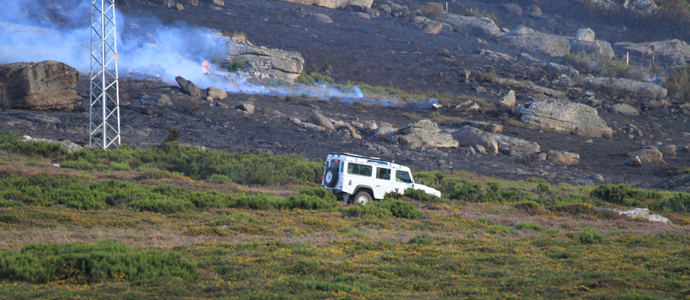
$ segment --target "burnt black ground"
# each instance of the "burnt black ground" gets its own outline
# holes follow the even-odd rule
[[[581,155],[581,167],[556,166],[545,163],[528,166],[512,162],[509,156],[465,156],[456,149],[413,151],[379,140],[365,132],[362,140],[348,138],[340,133],[318,132],[307,130],[293,124],[289,116],[306,120],[314,109],[335,120],[387,122],[399,127],[413,121],[403,114],[427,115],[431,112],[404,105],[393,107],[351,105],[314,99],[293,102],[283,97],[235,94],[222,101],[229,109],[192,102],[175,87],[149,87],[140,80],[122,79],[122,100],[131,104],[122,106],[123,142],[137,146],[159,145],[166,137],[168,128],[175,127],[181,131],[181,142],[227,151],[236,150],[269,151],[275,154],[300,153],[309,158],[324,158],[328,152],[339,151],[378,156],[412,166],[416,170],[444,169],[462,170],[480,175],[514,179],[541,177],[553,182],[589,183],[588,176],[599,173],[610,183],[627,183],[648,187],[689,164],[690,154],[679,149],[677,158],[665,158],[669,163],[665,165],[646,164],[641,169],[623,166],[627,153],[654,143],[685,145],[689,142],[683,132],[690,132],[686,117],[678,110],[663,108],[645,111],[638,118],[611,114],[604,108],[599,109],[600,114],[615,131],[613,139],[589,138],[553,133],[507,124],[503,133],[539,143],[543,150],[571,151]],[[163,8],[159,2],[128,0],[127,5],[119,4],[125,14],[137,17],[158,18],[165,23],[184,22],[193,25],[247,34],[249,40],[258,45],[301,52],[306,61],[305,69],[328,74],[338,82],[352,81],[394,87],[411,92],[433,92],[477,96],[495,103],[508,89],[474,81],[465,82],[462,70],[478,71],[493,68],[500,77],[525,79],[544,84],[551,79],[549,74],[525,72],[517,64],[491,62],[476,54],[483,48],[518,56],[520,52],[489,40],[489,46],[482,46],[476,38],[453,32],[427,35],[402,19],[362,19],[347,11],[300,5],[273,0],[229,0],[220,12],[211,8],[210,1],[201,0],[199,7],[189,6],[183,11]],[[83,81],[78,89],[85,99],[80,109],[70,112],[44,112],[7,109],[1,117],[10,120],[29,120],[31,125],[0,126],[0,132],[12,132],[50,138],[64,138],[83,143],[87,142],[87,119],[88,85]],[[500,7],[500,2],[468,2],[464,4],[495,12],[509,28],[524,23],[537,28],[557,24],[549,31],[571,35],[584,24],[582,19],[551,15],[546,8],[544,18],[508,16]],[[444,108],[438,112],[441,116],[499,123],[503,111],[468,114]],[[334,20],[334,24],[322,24],[300,16],[297,10],[326,13]],[[175,105],[170,107],[157,106],[145,100],[163,93],[171,95]],[[603,23],[588,26],[601,29],[611,38],[624,39],[626,33]],[[249,116],[234,110],[235,105],[245,101],[253,102],[258,110]],[[630,138],[624,130],[629,123],[643,130],[644,137]],[[62,121],[59,125],[34,119],[36,115],[50,116]],[[457,121],[441,122],[443,128],[457,128]],[[454,58],[438,55],[438,49],[448,49]],[[475,93],[473,87],[486,86],[488,93]],[[559,60],[534,54],[546,63]],[[518,102],[523,103],[530,99],[518,94]],[[142,108],[151,110],[151,115],[139,113]],[[451,3],[451,11],[459,8],[459,3]],[[609,104],[618,99],[605,99]]]

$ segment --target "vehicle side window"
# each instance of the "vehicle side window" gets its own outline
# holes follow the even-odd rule
[[[382,168],[377,168],[377,173],[376,177],[377,179],[390,180],[391,171],[390,169]]]
[[[351,174],[365,176],[371,176],[372,174],[372,168],[371,166],[363,165],[352,163],[348,163],[348,173]]]
[[[399,182],[412,183],[411,177],[409,173],[410,172],[397,170],[396,173],[396,182]]]

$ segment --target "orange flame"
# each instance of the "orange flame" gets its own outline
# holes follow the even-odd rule
[[[205,60],[202,64],[202,69],[205,74],[209,74],[207,73],[212,70],[212,65],[210,64],[206,61]]]

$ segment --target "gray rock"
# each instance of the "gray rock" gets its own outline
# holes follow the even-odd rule
[[[580,75],[579,71],[571,67],[559,64],[554,63],[550,63],[547,65],[547,69],[552,72],[556,74],[564,74],[572,77]]]
[[[380,138],[384,138],[385,139],[387,138],[391,135],[397,132],[398,129],[391,126],[384,125],[374,130],[374,135]]]
[[[667,94],[667,89],[650,82],[644,82],[621,78],[593,77],[595,78],[584,78],[585,87],[605,93],[610,96],[628,96],[654,98],[664,98]]]
[[[609,42],[601,40],[597,40],[592,42],[577,40],[579,39],[569,39],[570,43],[570,53],[576,53],[583,52],[590,54],[594,54],[600,57],[607,59],[613,58],[615,55],[613,48]]]
[[[224,0],[212,0],[213,4],[221,6],[224,6],[225,5]]]
[[[507,11],[511,13],[519,16],[523,14],[523,10],[518,4],[512,3],[508,3],[510,4],[504,4],[503,6],[506,10]]]
[[[176,3],[176,6],[175,6],[178,11],[182,11],[186,8],[180,3]]]
[[[27,63],[21,62],[6,64],[0,64],[0,107],[6,107],[32,109],[62,109],[71,110],[81,98],[75,89],[80,79],[80,73],[70,66],[56,61],[45,61],[37,63]]]
[[[657,6],[654,1],[650,0],[625,0],[623,7],[626,9],[637,12],[645,14],[651,14],[657,11]]]
[[[499,102],[501,106],[510,108],[514,107],[516,103],[516,99],[515,92],[512,90],[510,90],[507,95],[503,97]]]
[[[215,100],[223,100],[227,98],[227,92],[224,90],[218,89],[214,87],[208,87],[207,90],[208,97],[210,97],[214,99]]]
[[[538,95],[544,95],[552,97],[557,97],[561,98],[566,96],[565,92],[560,91],[552,89],[537,85],[529,81],[518,81],[513,79],[497,78],[497,83],[507,86],[523,90],[530,93]]]
[[[458,143],[449,133],[441,133],[441,130],[435,122],[426,119],[409,124],[398,129],[396,134],[399,134],[397,141],[411,149],[418,149],[423,147],[428,148],[458,148]]]
[[[481,145],[475,145],[474,148],[478,153],[482,154],[486,154],[487,152],[485,147]]]
[[[185,93],[189,95],[194,99],[196,99],[200,98],[200,91],[196,85],[190,81],[178,75],[175,79],[179,86],[182,90]]]
[[[27,135],[23,136],[23,142],[43,142],[55,144],[59,144],[63,146],[70,152],[72,152],[78,150],[83,149],[83,147],[68,140],[58,141],[53,140],[49,139],[39,138],[33,138]]]
[[[240,103],[234,108],[237,110],[244,112],[249,115],[254,113],[255,109],[255,108],[254,104],[250,103]],[[299,121],[298,119],[295,120]],[[300,123],[295,122],[298,124]]]
[[[604,177],[601,175],[599,174],[595,174],[586,178],[588,179],[598,183],[604,183],[605,181]]]
[[[624,51],[629,51],[633,54],[648,56],[652,56],[663,57],[684,62],[690,59],[690,45],[683,41],[676,39],[660,41],[653,42],[641,43],[618,42],[614,44],[614,46],[623,48]]]
[[[636,156],[628,159],[623,163],[627,166],[634,167],[640,167],[642,166],[642,162],[640,158]]]
[[[355,6],[370,8],[373,3],[373,0],[281,0],[283,1],[301,4],[306,5],[314,5],[328,8],[333,9],[345,8],[352,5]]]
[[[595,208],[596,210],[603,211],[612,211],[620,214],[625,215],[631,218],[643,218],[651,221],[663,223],[669,223],[670,221],[666,218],[659,215],[654,214],[650,214],[648,208],[633,208],[625,210],[620,210],[613,208]]]
[[[690,192],[690,175],[679,175],[681,176],[676,176],[665,179],[653,185],[653,188],[658,189],[674,191],[679,192]]]
[[[314,111],[311,116],[311,121],[315,124],[323,127],[330,131],[335,131],[335,128],[332,122],[327,118],[318,112]]]
[[[168,95],[164,94],[163,94],[159,96],[155,101],[157,105],[166,106],[172,106],[173,104],[172,100],[171,99]]]
[[[612,129],[606,125],[605,121],[599,117],[596,109],[582,104],[556,99],[541,101],[533,101],[517,107],[514,111],[516,114],[520,115],[523,122],[537,126],[544,129],[562,133],[567,133],[590,137],[604,137],[608,138],[612,137]]]
[[[621,103],[619,103],[612,106],[611,109],[612,112],[628,116],[639,116],[639,111],[633,107],[627,104]]]
[[[199,4],[199,0],[187,0],[187,3],[190,5],[194,6],[198,6]]]
[[[480,145],[486,148],[490,153],[495,154],[499,151],[511,155],[522,152],[537,152],[540,150],[540,146],[536,143],[521,139],[493,133],[486,132],[476,128],[465,126],[465,127],[453,133],[452,136],[458,141],[460,146],[471,146]],[[495,141],[496,151],[494,151],[494,143],[491,141]]]
[[[333,20],[327,15],[320,13],[310,13],[306,15],[311,19],[322,23],[329,24],[333,23]]]
[[[468,100],[456,106],[455,108],[459,110],[472,112],[473,111],[479,111],[480,109],[479,105],[474,102],[470,100]]]
[[[535,52],[540,52],[553,57],[562,57],[569,53],[570,53],[570,41],[565,37],[535,32],[531,29],[523,26],[520,26],[513,30],[505,36],[500,39],[501,43],[524,51]]]
[[[546,160],[555,163],[565,165],[574,166],[578,166],[580,157],[577,153],[568,152],[564,151],[548,150],[547,152],[547,156]]]
[[[662,153],[664,157],[675,157],[677,154],[677,147],[674,145],[666,145],[658,148],[661,153]]]
[[[303,70],[304,59],[299,52],[293,52],[276,49],[270,49],[262,47],[256,47],[233,40],[228,40],[227,48],[230,55],[223,60],[223,66],[227,67],[230,63],[238,61],[244,61],[248,64],[240,71],[246,76],[251,78],[268,79],[266,78],[290,81],[295,80]]]
[[[578,30],[575,38],[579,41],[593,43],[595,42],[595,33],[592,29],[588,28],[582,28]]]
[[[455,31],[469,34],[473,36],[491,37],[495,37],[503,35],[500,29],[491,19],[484,17],[471,17],[452,14],[444,14],[440,21],[444,22],[451,25]]]
[[[465,121],[458,124],[461,127],[468,126],[476,128],[493,133],[502,133],[504,126],[499,124],[494,124],[485,122],[475,121]]]
[[[663,155],[658,149],[654,148],[646,148],[642,149],[628,153],[627,155],[629,158],[633,158],[637,157],[643,163],[660,163],[664,164],[666,163],[663,159]]]
[[[524,11],[533,17],[537,17],[542,15],[542,11],[541,10],[538,6],[534,5],[529,5],[531,6],[527,6]]]

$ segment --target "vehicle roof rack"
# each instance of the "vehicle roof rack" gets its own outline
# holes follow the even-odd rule
[[[369,159],[380,160],[381,158],[379,157],[367,156],[350,153],[344,152],[340,153],[336,152],[330,154],[341,155],[353,156],[353,157]]]

